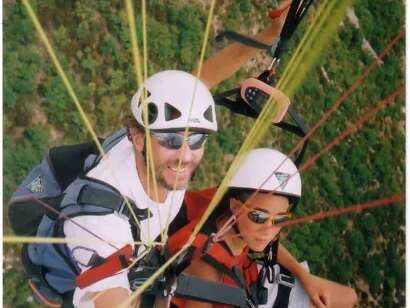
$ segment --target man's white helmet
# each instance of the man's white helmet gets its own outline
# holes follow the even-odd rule
[[[258,189],[264,191],[269,191],[285,196],[300,198],[302,188],[300,175],[296,166],[286,155],[276,150],[265,148],[253,149],[245,156],[236,172],[230,182],[229,187],[251,189]]]
[[[148,78],[131,100],[131,109],[138,123],[144,127],[144,122],[142,96],[143,86],[147,91],[148,127],[153,130],[178,130],[185,129],[187,126],[194,131],[217,132],[217,126],[214,99],[205,84],[192,75],[183,71],[171,70],[167,70],[155,74]],[[193,99],[195,83],[197,83],[195,91],[195,98]]]

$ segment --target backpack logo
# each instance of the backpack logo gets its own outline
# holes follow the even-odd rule
[[[280,185],[280,188],[283,189],[284,189],[287,184],[290,177],[290,175],[285,173],[279,172],[275,172],[274,174]]]
[[[44,191],[43,182],[43,180],[41,176],[38,176],[30,183],[26,186],[31,192],[36,193],[40,193]]]

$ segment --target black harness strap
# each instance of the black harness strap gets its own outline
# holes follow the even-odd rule
[[[94,142],[88,142],[82,144],[68,145],[51,148],[48,153],[47,157],[49,164],[58,183],[61,186],[62,192],[79,174],[83,174],[84,162],[87,157],[91,154],[99,154],[98,150]],[[102,143],[103,139],[98,140]],[[68,165],[71,168],[67,168]]]
[[[120,196],[108,191],[100,189],[95,188],[89,185],[84,185],[80,192],[77,200],[79,205],[86,204],[90,204],[112,210],[119,211],[123,203],[123,199]]]
[[[258,299],[254,297],[254,295],[251,291],[251,289],[247,287],[244,277],[243,277],[241,269],[237,266],[235,266],[231,269],[227,268],[227,267],[216,260],[209,255],[205,255],[202,257],[202,261],[203,260],[223,273],[227,275],[245,292],[246,296],[247,307],[256,307],[255,302]]]
[[[285,49],[287,42],[295,31],[301,20],[302,20],[311,4],[312,4],[314,0],[293,0],[289,9],[289,11],[280,35],[280,39],[278,43],[277,47],[273,55],[273,58],[279,58]]]
[[[247,308],[247,294],[242,288],[232,287],[225,284],[215,282],[184,274],[180,274],[177,279],[177,287],[175,291],[175,296],[191,300],[206,301],[206,302],[229,305],[236,307]]]
[[[119,195],[113,192],[101,189],[96,188],[90,185],[84,185],[79,194],[77,201],[79,205],[88,204],[100,207],[107,209],[111,211],[115,211],[127,217],[132,219],[130,211],[126,203],[123,198]],[[138,208],[132,200],[127,198],[127,199],[139,221],[145,220],[153,215],[146,209],[142,209]]]
[[[310,7],[314,0],[293,0],[290,6],[289,11],[287,16],[279,38],[274,40],[271,45],[265,44],[254,39],[232,31],[225,31],[220,34],[216,37],[216,41],[218,42],[225,38],[251,47],[269,51],[274,59],[279,59],[281,55],[285,49],[287,41],[288,41],[305,15],[309,7]]]
[[[213,267],[232,278],[238,286],[246,290],[246,286],[245,281],[241,272],[239,268],[235,267],[232,269],[227,268],[227,267],[208,255],[204,255],[201,259]]]
[[[218,42],[222,40],[224,38],[238,42],[245,45],[259,49],[270,50],[272,45],[268,45],[248,37],[233,31],[225,31],[216,36],[215,40]]]
[[[275,80],[272,77],[273,65],[279,63],[280,57],[284,50],[286,44],[307,12],[314,0],[292,0],[285,22],[279,37],[275,39],[270,46],[240,34],[230,31],[226,31],[217,36],[216,40],[219,41],[225,38],[256,48],[265,50],[269,50],[273,58],[270,68],[261,74],[258,79],[269,85],[275,84]],[[236,113],[250,117],[257,118],[259,114],[240,97],[240,88],[236,88],[219,94],[214,95],[215,103],[224,106]],[[275,123],[276,126],[302,137],[306,135],[308,130],[302,118],[292,106],[288,106],[288,113],[296,125],[284,122],[279,123]],[[306,139],[300,152],[296,155],[295,164],[299,166],[303,158],[308,142]],[[227,98],[236,95],[234,99]]]
[[[235,101],[230,99],[224,96],[230,96],[237,93],[239,91],[239,87],[231,90],[218,94],[214,96],[215,102],[218,105],[224,106],[233,112],[239,114],[249,117],[253,118],[257,118],[259,114],[252,109],[249,105],[239,98]],[[279,123],[275,123],[274,125],[284,130],[294,134],[300,137],[305,137],[309,130],[306,125],[303,119],[296,109],[293,105],[289,105],[287,112],[296,125],[288,123],[283,121]],[[308,138],[304,143],[302,148],[296,156],[295,161],[295,165],[299,166],[304,156],[308,143]]]
[[[280,267],[280,272],[278,276],[278,289],[277,296],[275,300],[275,302],[272,308],[287,308],[289,303],[290,293],[292,289],[295,285],[295,279],[289,271],[285,268],[281,266]]]

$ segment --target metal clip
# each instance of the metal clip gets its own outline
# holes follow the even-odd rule
[[[206,254],[214,243],[215,243],[215,238],[216,234],[214,233],[212,233],[209,237],[207,241],[205,243],[202,250],[202,253]]]
[[[277,279],[277,283],[288,287],[291,288],[293,288],[295,285],[295,278],[292,276],[287,275],[283,274],[279,274]]]
[[[248,296],[246,300],[247,306],[249,308],[257,308],[257,307],[253,301]]]
[[[120,217],[127,219],[130,217],[128,217],[129,213],[129,210],[127,205],[125,199],[123,199],[121,204],[117,212]]]
[[[280,37],[275,37],[272,42],[269,52],[270,52],[272,57],[274,56],[277,48],[280,41]]]

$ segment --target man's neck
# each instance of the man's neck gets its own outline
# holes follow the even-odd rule
[[[136,167],[139,179],[145,192],[149,197],[149,198],[155,202],[161,203],[165,202],[166,198],[167,198],[168,190],[158,183],[155,178],[151,174],[148,182],[147,169],[145,159],[142,155],[136,153],[135,157],[136,163]]]

